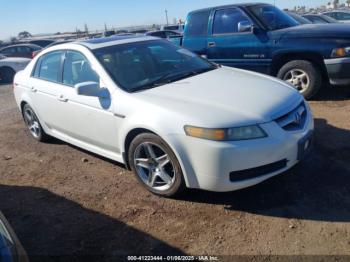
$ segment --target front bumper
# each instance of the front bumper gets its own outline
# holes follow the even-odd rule
[[[187,186],[191,188],[197,188],[211,191],[222,192],[234,191],[255,185],[284,172],[297,164],[300,160],[300,143],[313,132],[314,126],[312,115],[309,113],[303,130],[288,132],[284,130],[275,122],[260,125],[270,136],[263,139],[233,142],[219,142],[199,139],[182,135],[176,135],[166,138],[170,139],[173,146],[182,166]],[[252,177],[248,175],[244,179],[246,171],[257,171],[264,172]],[[236,175],[241,177],[237,179]]]
[[[324,60],[328,74],[329,79],[331,84],[334,85],[350,85],[350,58],[335,58],[333,59],[328,59]]]

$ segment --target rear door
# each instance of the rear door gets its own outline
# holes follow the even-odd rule
[[[212,23],[209,29],[208,46],[207,56],[209,60],[223,65],[241,68],[266,73],[270,63],[270,59],[268,59],[269,45],[268,39],[252,32],[253,31],[241,32],[239,30],[239,24],[249,24],[254,25],[253,21],[239,8],[231,7],[230,8],[220,9],[212,13],[211,19]]]
[[[55,132],[62,131],[59,124],[65,120],[63,115],[59,113],[61,110],[61,104],[59,95],[61,94],[61,81],[62,73],[61,66],[62,66],[64,51],[55,51],[43,55],[37,62],[28,86],[30,92],[29,93],[33,102],[31,106],[33,107],[41,122],[45,124],[50,129]]]

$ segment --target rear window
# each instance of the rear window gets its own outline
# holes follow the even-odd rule
[[[189,36],[206,36],[208,32],[208,21],[210,13],[210,11],[204,11],[202,12],[192,13],[189,17],[186,26],[186,35]]]
[[[49,53],[40,58],[42,59],[41,60],[39,74],[39,78],[41,79],[50,81],[55,82],[60,82],[61,74],[61,64],[62,54],[61,50],[56,52]]]

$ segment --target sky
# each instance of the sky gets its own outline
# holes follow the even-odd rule
[[[174,18],[186,20],[185,19],[188,12],[196,9],[213,6],[227,4],[249,2],[253,0],[24,0],[0,0],[0,5],[3,1],[0,14],[0,39],[5,39],[16,35],[20,32],[26,30],[32,34],[74,31],[76,27],[83,30],[85,22],[90,30],[104,29],[104,22],[109,27],[118,27],[149,24],[161,24],[165,23],[165,10],[168,10],[169,20],[171,23]],[[309,7],[317,6],[327,3],[327,0],[275,0],[277,6],[281,8],[291,8],[298,5],[305,5]],[[274,0],[259,0],[262,2],[273,3]]]

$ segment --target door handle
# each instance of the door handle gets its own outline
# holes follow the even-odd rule
[[[62,95],[60,95],[57,97],[58,101],[62,102],[66,102],[69,100]]]
[[[36,91],[37,93],[37,89],[35,87],[31,87],[30,90],[30,91],[35,93]]]
[[[216,45],[216,43],[214,42],[208,42],[208,47],[215,47]]]

